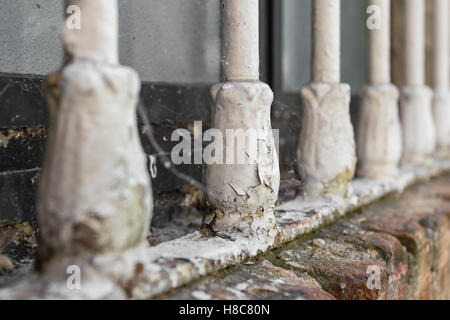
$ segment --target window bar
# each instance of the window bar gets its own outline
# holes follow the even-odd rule
[[[48,147],[40,184],[38,214],[41,237],[38,258],[38,270],[43,278],[53,280],[59,297],[74,294],[89,297],[94,293],[89,283],[97,282],[96,298],[120,291],[109,291],[116,284],[126,283],[128,277],[133,277],[134,263],[114,263],[119,260],[123,261],[145,246],[145,239],[148,233],[152,209],[152,200],[150,180],[144,155],[138,135],[136,113],[140,83],[137,73],[131,69],[119,65],[118,50],[118,0],[71,0],[66,2],[67,7],[75,6],[79,7],[80,21],[79,28],[67,22],[64,29],[67,63],[62,70],[48,77],[46,92],[52,115]],[[66,285],[67,271],[70,266],[76,266],[82,274],[83,284],[81,290],[68,290]],[[110,284],[98,286],[98,280]]]
[[[432,103],[436,132],[437,144],[437,153],[441,156],[446,157],[450,157],[450,110],[449,81],[449,49],[450,34],[449,29],[449,5],[448,0],[433,0],[432,43],[433,48],[432,63],[432,70],[434,97]]]
[[[369,50],[368,59],[368,85],[362,88],[357,135],[358,166],[357,171],[358,176],[373,179],[392,178],[398,174],[398,168],[402,153],[402,141],[400,121],[398,113],[399,93],[398,88],[391,84],[390,69],[390,0],[368,0],[368,13],[374,15],[368,25],[368,46]]]
[[[404,0],[405,12],[405,31],[404,39],[405,43],[404,70],[404,85],[401,90],[400,105],[400,111],[403,139],[403,151],[402,162],[417,165],[430,165],[432,160],[432,155],[435,150],[436,140],[436,136],[431,107],[432,101],[432,92],[430,88],[425,85],[425,0]]]
[[[354,176],[356,163],[356,156],[354,132],[350,117],[350,86],[340,82],[340,0],[313,0],[313,35],[312,82],[301,90],[302,102],[302,125],[298,149],[298,172],[304,183],[303,195],[313,197],[329,193],[343,196],[347,196],[347,186]]]
[[[271,126],[270,112],[274,94],[268,85],[259,81],[259,0],[222,0],[222,48],[223,52],[222,71],[223,82],[212,87],[213,110],[213,127],[218,130],[214,141],[223,142],[223,154],[220,158],[217,151],[212,162],[206,159],[205,182],[208,200],[215,213],[211,225],[216,232],[224,232],[230,234],[234,231],[248,235],[257,235],[269,245],[273,242],[275,234],[275,218],[273,210],[277,200],[280,178],[278,158]]]

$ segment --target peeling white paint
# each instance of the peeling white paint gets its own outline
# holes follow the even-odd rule
[[[202,291],[193,291],[192,294],[193,297],[200,300],[210,300],[213,298],[210,295]]]
[[[278,196],[280,177],[278,158],[271,126],[270,112],[274,96],[269,86],[259,81],[259,0],[222,0],[222,25],[223,29],[222,44],[224,58],[223,71],[224,83],[217,84],[211,90],[213,105],[213,127],[221,131],[223,139],[223,154],[227,155],[226,164],[209,164],[205,166],[204,181],[209,204],[216,212],[212,227],[217,231],[233,237],[236,232],[236,245],[243,236],[258,238],[267,248],[273,243],[275,234],[275,219],[273,211]],[[233,137],[226,137],[229,130],[251,131],[261,133],[243,146],[236,145]],[[229,159],[229,155],[246,155],[245,164],[240,164],[236,159]],[[252,158],[247,151],[248,145],[256,146],[256,159]],[[254,249],[250,247],[248,252],[252,253]]]
[[[247,283],[241,283],[237,285],[236,288],[238,290],[242,291],[246,290],[249,286],[249,284]]]

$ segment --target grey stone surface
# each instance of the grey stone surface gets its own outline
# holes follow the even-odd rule
[[[120,12],[120,51],[121,63],[136,68],[143,81],[183,83],[211,83],[218,82],[220,75],[220,2],[208,0],[119,0]],[[63,58],[61,27],[63,20],[63,1],[57,0],[18,1],[0,0],[0,72],[28,74],[47,74],[59,68]],[[310,75],[311,40],[311,1],[283,0],[282,67],[283,71],[282,84],[283,89],[296,92],[309,81]],[[366,71],[364,66],[366,53],[365,32],[365,5],[364,1],[343,0],[342,7],[342,80],[352,86],[353,92],[357,92],[364,82]]]
[[[220,1],[202,0],[119,0],[120,8],[120,52],[121,62],[125,65],[129,65],[136,69],[144,80],[163,82],[200,82],[213,83],[219,81],[220,71]]]
[[[189,83],[211,83],[219,81],[220,67],[220,10],[219,1],[201,0],[180,1],[176,0],[119,0],[120,12],[120,51],[121,63],[132,67],[137,70],[142,80],[158,82]],[[0,0],[0,72],[27,74],[47,74],[59,68],[63,59],[61,28],[64,17],[63,1],[59,0],[14,1],[8,0]]]
[[[61,36],[63,17],[63,1],[57,0],[33,1],[20,0],[16,1],[6,0],[0,0],[0,72],[31,74],[46,74],[55,70],[59,67],[63,59],[62,40]]]

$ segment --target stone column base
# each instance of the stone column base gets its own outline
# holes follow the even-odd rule
[[[38,219],[42,238],[38,262],[44,270],[47,264],[54,264],[64,260],[85,260],[88,264],[92,256],[121,253],[141,245],[148,234],[152,208],[152,198],[149,174],[146,165],[146,159],[140,143],[136,122],[136,108],[140,84],[137,74],[129,68],[85,61],[70,63],[53,83],[54,76],[49,78],[47,93],[52,112],[48,147],[39,189]]]
[[[426,86],[411,86],[402,88],[401,93],[400,113],[402,126],[403,138],[403,153],[402,162],[417,165],[430,165],[436,144],[436,136],[431,107],[432,99],[432,92],[430,88]]]
[[[356,161],[354,131],[351,123],[349,110],[350,100],[350,86],[346,84],[322,83],[312,83],[302,89],[301,94],[303,102],[303,109],[302,124],[298,152],[298,171],[304,182],[304,196],[316,196],[329,193],[346,197],[348,182],[352,180],[355,171]]]
[[[214,112],[213,127],[220,132],[223,145],[223,163],[208,164],[205,169],[205,184],[210,205],[216,210],[214,227],[215,231],[237,231],[252,234],[256,232],[267,235],[275,229],[275,218],[273,209],[277,200],[280,180],[279,163],[271,126],[270,111],[273,100],[273,94],[269,86],[259,81],[254,82],[231,82],[219,84],[212,88],[212,95],[214,106]],[[255,153],[249,152],[249,143],[253,144]],[[243,143],[244,147],[236,141],[235,137]],[[238,156],[245,161],[239,163]]]
[[[437,148],[437,155],[446,158],[450,158],[450,95],[448,91],[436,91],[434,95],[432,103],[433,107],[433,113],[436,132]]]
[[[361,93],[361,99],[357,135],[358,164],[357,171],[357,176],[373,179],[394,178],[398,173],[398,167],[402,153],[402,135],[399,117],[398,105],[399,97],[399,92],[397,88],[390,84],[385,84],[381,85],[372,85],[364,87]]]

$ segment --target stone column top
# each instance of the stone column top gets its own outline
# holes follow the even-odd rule
[[[313,0],[313,43],[312,66],[312,78],[313,82],[335,83],[340,83],[340,0]]]
[[[119,61],[118,36],[118,7],[117,0],[66,0],[67,9],[72,9],[67,13],[78,15],[80,24],[77,26],[69,19],[64,26],[64,38],[66,47],[66,51],[71,60],[90,60],[117,65]]]
[[[369,26],[368,35],[368,48],[369,54],[368,69],[368,76],[369,84],[387,84],[391,82],[390,69],[390,0],[369,0],[368,2],[369,6],[375,6],[380,9],[377,15],[373,16],[380,21],[375,21],[374,25]]]
[[[425,81],[425,4],[424,0],[404,0],[405,8],[405,51],[404,84],[408,86],[417,86],[424,85]]]
[[[224,81],[259,80],[259,0],[222,0],[222,48],[223,52],[222,71]]]

